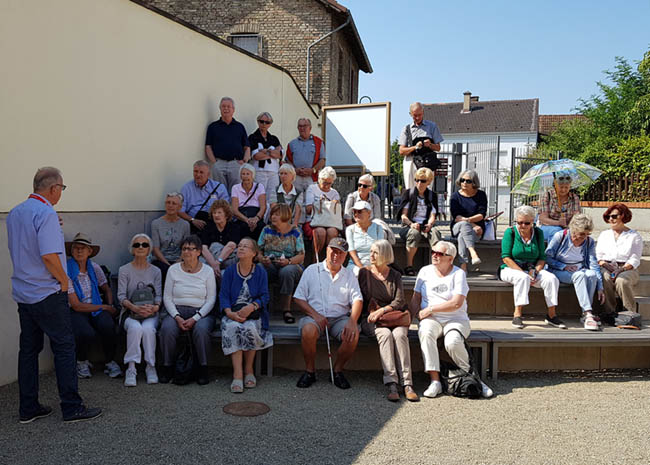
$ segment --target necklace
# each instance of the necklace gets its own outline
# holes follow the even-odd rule
[[[181,267],[183,270],[184,271],[188,273],[195,273],[200,269],[202,265],[201,262],[198,262],[197,265],[192,266],[194,267],[189,267],[183,262],[181,262]]]
[[[251,267],[248,273],[244,274],[241,270],[241,262],[240,262],[238,263],[237,264],[237,271],[239,275],[242,279],[246,279],[247,278],[252,274],[254,269],[254,265],[252,264],[251,263]]]

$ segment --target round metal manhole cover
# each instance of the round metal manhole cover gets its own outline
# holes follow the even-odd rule
[[[242,401],[240,402],[235,402],[228,404],[223,407],[223,411],[228,414],[236,416],[243,416],[250,417],[262,415],[267,413],[270,411],[270,407],[264,403],[258,402]]]

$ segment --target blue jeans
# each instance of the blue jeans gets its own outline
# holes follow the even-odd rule
[[[592,303],[594,294],[597,286],[598,280],[596,272],[584,269],[573,272],[562,270],[550,269],[549,271],[553,272],[559,280],[560,282],[569,284],[573,283],[575,292],[583,312],[592,310]]]
[[[20,405],[19,410],[21,416],[28,417],[37,411],[39,407],[38,397],[39,383],[38,357],[43,348],[45,333],[49,338],[52,351],[54,355],[54,363],[61,408],[64,418],[75,414],[82,406],[82,400],[78,393],[78,384],[76,369],[75,344],[72,330],[67,292],[58,292],[35,304],[18,303],[18,310],[21,329],[19,347],[18,373]]]
[[[542,231],[544,235],[544,240],[548,243],[555,233],[556,233],[563,230],[563,228],[559,226],[544,225],[540,225],[539,227]]]

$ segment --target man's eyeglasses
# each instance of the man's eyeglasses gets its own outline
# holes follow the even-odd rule
[[[150,244],[146,242],[134,242],[132,245],[133,248],[141,248],[139,247],[145,248],[149,248],[150,246]]]
[[[468,179],[462,178],[460,181],[460,183],[469,183],[473,184],[473,180],[472,179]]]
[[[444,256],[451,256],[447,254],[442,252],[436,251],[432,251],[432,256],[439,258],[440,258]]]
[[[429,181],[426,179],[416,179],[415,182],[418,183],[426,183]]]
[[[527,226],[531,225],[531,222],[520,221],[516,221],[517,225],[523,226]]]
[[[190,252],[198,250],[198,248],[194,247],[182,247],[182,252]]]
[[[360,183],[358,184],[358,188],[362,188],[365,189],[367,188],[371,188],[371,186],[369,185],[367,185]]]
[[[263,120],[258,120],[256,121],[260,124],[264,124],[269,125],[271,124],[271,121]]]
[[[66,190],[67,186],[63,184],[58,183],[60,184],[55,184],[55,186],[60,186],[62,191]]]
[[[607,221],[609,221],[611,219],[616,219],[621,215],[617,214],[611,214],[609,215],[604,215],[604,219]]]

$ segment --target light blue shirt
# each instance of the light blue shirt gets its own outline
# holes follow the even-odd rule
[[[293,158],[293,166],[296,168],[313,168],[316,149],[315,143],[313,135],[311,135],[306,141],[299,137],[292,140],[289,144]],[[322,141],[319,154],[319,159],[326,159],[325,143]]]
[[[436,144],[440,143],[444,140],[436,123],[428,120],[423,120],[421,124],[419,125],[412,123],[408,126],[411,132],[412,140],[422,137],[428,137]],[[404,127],[399,137],[398,144],[403,146],[407,146],[407,140],[406,127]]]
[[[202,204],[214,189],[218,182],[209,178],[203,187],[198,187],[194,180],[188,182],[180,189],[184,199],[181,211],[186,213],[192,217],[196,216]],[[222,199],[230,202],[230,197],[227,188],[224,184],[220,183],[220,185],[202,209],[207,212],[215,200]]]
[[[54,253],[58,254],[63,270],[67,270],[65,251],[65,245],[63,232],[59,224],[58,216],[50,202],[38,194],[32,194],[39,199],[29,198],[12,209],[6,220],[9,250],[13,265],[12,284],[12,297],[17,303],[32,304],[40,302],[50,295],[60,291],[60,284],[47,269],[41,256]]]

